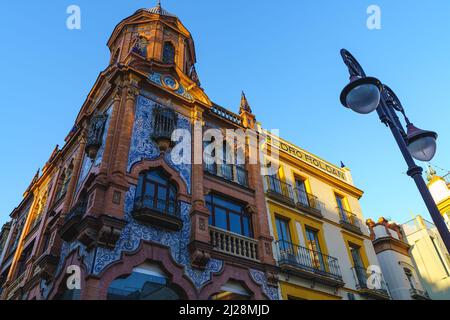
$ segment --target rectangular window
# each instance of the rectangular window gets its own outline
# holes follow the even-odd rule
[[[289,221],[285,219],[278,217],[276,217],[276,225],[278,237],[279,247],[282,252],[281,251],[282,254],[288,252],[292,254],[293,252],[293,247],[292,240],[289,227]]]
[[[346,209],[345,203],[345,199],[343,196],[336,194],[335,193],[335,197],[338,208],[339,213],[343,222],[350,223],[352,223],[352,219],[349,213]]]
[[[367,285],[367,275],[366,270],[362,261],[360,250],[360,247],[350,244],[350,250],[352,258],[352,262],[354,267],[354,272],[357,279],[358,285],[364,289]]]
[[[364,270],[364,264],[363,264],[360,252],[360,247],[352,245],[350,245],[350,249],[352,257],[352,261],[355,268],[363,268]]]
[[[311,228],[306,228],[307,247],[310,251],[310,255],[312,264],[314,268],[322,270],[325,270],[324,262],[318,235],[318,231],[310,229]]]
[[[230,200],[214,195],[208,195],[206,198],[206,205],[211,213],[209,220],[210,225],[222,229],[251,238],[253,237],[251,220],[251,216],[245,212],[244,206]]]
[[[310,205],[310,203],[307,191],[306,185],[306,181],[302,179],[296,179],[296,185],[298,197],[298,201],[303,205],[309,207]]]

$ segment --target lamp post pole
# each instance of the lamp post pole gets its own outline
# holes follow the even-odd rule
[[[407,174],[413,179],[423,199],[437,229],[449,253],[450,253],[450,232],[423,178],[423,169],[416,164],[411,153],[408,148],[407,141],[407,135],[395,111],[402,113],[408,126],[412,126],[408,118],[406,117],[405,112],[399,100],[393,91],[388,86],[380,84],[381,94],[379,103],[376,110],[382,123],[389,127],[407,164],[408,168]],[[366,78],[366,75],[358,61],[345,49],[341,51],[343,59],[349,70],[351,81]]]

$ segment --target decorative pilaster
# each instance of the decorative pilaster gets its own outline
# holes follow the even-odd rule
[[[192,113],[192,120],[194,124],[194,130],[192,152],[192,158],[193,162],[192,167],[192,199],[193,203],[190,215],[192,224],[191,233],[191,239],[189,247],[191,254],[193,266],[197,268],[203,269],[210,259],[209,251],[211,247],[209,229],[208,223],[210,214],[205,205],[205,197],[203,185],[204,172],[203,167],[203,118],[201,108],[197,106],[194,109]]]
[[[116,160],[112,174],[123,179],[126,172],[132,133],[135,116],[135,111],[136,99],[139,94],[138,79],[131,76],[131,79],[124,86],[124,94],[126,94],[125,103],[125,107],[121,111],[119,118],[119,124],[121,122],[120,135],[115,155]]]
[[[122,98],[122,88],[118,84],[113,93],[113,104],[112,108],[113,108],[111,115],[110,123],[107,134],[102,162],[100,168],[99,176],[103,176],[108,174],[108,170],[111,166],[111,156],[113,148],[114,137],[116,130],[118,126],[118,118],[120,110],[120,105]]]
[[[75,194],[76,187],[82,164],[84,156],[87,139],[86,141],[86,130],[84,129],[81,134],[78,140],[78,148],[74,162],[73,174],[68,186],[61,217],[64,221],[65,216],[68,212],[72,206]]]

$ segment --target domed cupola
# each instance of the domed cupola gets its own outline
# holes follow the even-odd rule
[[[161,1],[158,1],[158,4],[154,7],[153,8],[141,9],[149,13],[156,14],[163,16],[172,17],[176,18],[178,17],[174,15],[169,12],[163,8],[162,9]]]
[[[162,66],[164,68],[175,68],[183,73],[193,81],[199,83],[197,75],[195,71],[196,56],[194,42],[190,33],[177,16],[169,12],[163,8],[159,0],[155,7],[138,10],[131,16],[123,20],[115,29],[108,43],[111,53],[111,64],[128,64],[131,59],[137,55],[146,60]]]

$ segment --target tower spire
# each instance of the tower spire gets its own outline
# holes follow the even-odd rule
[[[247,99],[244,91],[243,90],[241,96],[240,113],[246,112],[251,113],[252,113],[252,111]]]

